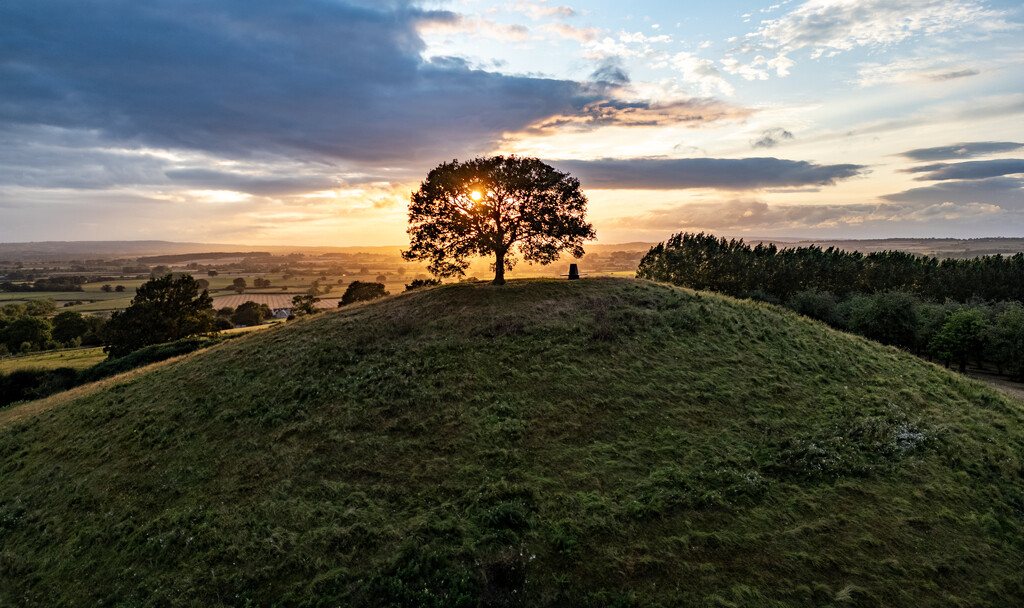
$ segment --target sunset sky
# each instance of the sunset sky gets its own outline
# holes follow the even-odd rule
[[[842,238],[1024,236],[1024,5],[1020,1],[912,0],[657,2],[588,1],[563,4],[538,0],[432,2],[309,0],[6,0],[0,4],[0,241],[157,239],[227,243],[318,245],[406,245],[406,204],[427,171],[444,161],[501,153],[535,156],[579,178],[590,200],[590,216],[601,243],[663,240],[673,232],[705,230],[721,235]]]

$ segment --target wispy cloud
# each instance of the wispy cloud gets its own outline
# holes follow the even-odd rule
[[[1019,213],[1002,209],[996,205],[980,203],[884,204],[808,205],[772,204],[763,201],[742,199],[708,203],[690,203],[654,210],[636,215],[616,218],[607,223],[607,228],[642,230],[656,236],[684,230],[706,230],[720,233],[743,232],[787,234],[800,233],[804,234],[870,228],[877,230],[881,228],[894,229],[905,235],[916,230],[934,231],[936,227],[955,220],[963,226],[977,224],[984,226],[1021,217]]]
[[[907,173],[925,173],[915,179],[919,181],[974,180],[1024,173],[1024,159],[997,159],[995,160],[971,161],[956,163],[939,163],[900,170]]]
[[[772,54],[779,58],[786,58],[803,49],[810,49],[810,58],[831,57],[854,49],[892,46],[918,36],[935,36],[956,31],[963,31],[988,33],[1016,29],[1017,25],[1007,22],[1004,11],[990,9],[972,0],[911,0],[904,2],[892,2],[888,0],[809,0],[779,18],[766,21],[755,32],[748,34],[739,52],[753,54]],[[753,67],[768,60],[760,55],[747,65]],[[737,62],[731,70],[739,70],[742,64]]]
[[[757,190],[769,188],[783,188],[834,185],[837,181],[861,175],[866,168],[855,164],[820,165],[803,161],[794,161],[768,157],[735,159],[705,158],[671,159],[656,158],[604,159],[586,161],[570,160],[551,161],[555,166],[579,177],[585,187],[599,189],[631,189],[664,190],[707,188],[726,190]]]
[[[754,113],[751,109],[731,105],[712,99],[703,98],[657,103],[642,101],[627,101],[605,100],[590,103],[570,114],[557,115],[534,124],[523,131],[530,134],[551,135],[564,131],[586,131],[604,127],[649,127],[679,125],[697,128],[721,121],[743,119]]]
[[[952,159],[961,159],[1013,151],[1024,147],[1024,143],[1010,142],[972,142],[960,143],[944,146],[915,149],[903,153],[900,155],[917,161],[932,161]]]
[[[952,181],[881,196],[885,200],[895,202],[904,202],[920,204],[941,204],[945,203],[966,204],[973,203],[997,205],[1006,208],[1024,210],[1024,179],[1008,177],[997,177],[988,179],[965,181]]]
[[[781,128],[773,128],[762,132],[761,136],[757,139],[751,142],[751,147],[755,149],[760,148],[771,148],[776,146],[781,142],[785,140],[790,140],[794,139],[793,133]]]

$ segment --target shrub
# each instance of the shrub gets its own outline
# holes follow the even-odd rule
[[[437,279],[414,279],[410,284],[406,284],[405,289],[406,291],[410,291],[416,289],[424,287],[441,285],[441,281]]]
[[[340,302],[338,307],[356,302],[373,300],[390,294],[385,289],[384,284],[377,282],[366,282],[354,281],[349,285]]]

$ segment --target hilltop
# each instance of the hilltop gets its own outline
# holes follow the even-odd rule
[[[1020,403],[909,355],[826,327],[777,307],[635,280],[513,281],[507,285],[451,284],[335,311],[238,338],[0,429],[0,605],[384,605],[403,606],[550,605],[885,606],[1010,605],[1024,595],[1019,567],[1024,555],[1024,418]]]

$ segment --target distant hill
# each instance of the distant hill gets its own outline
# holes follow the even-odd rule
[[[327,313],[239,338],[0,429],[0,605],[633,606],[1011,606],[1024,597],[1024,550],[1024,405],[904,353],[826,328],[776,307],[633,280],[513,281],[506,286],[450,284]]]
[[[50,242],[0,243],[0,260],[27,260],[39,261],[93,258],[136,258],[144,256],[184,256],[190,259],[211,251],[255,251],[277,255],[300,252],[308,255],[365,253],[397,257],[405,245],[359,246],[280,246],[175,242],[165,241],[48,241]],[[1024,238],[932,239],[897,238],[891,239],[848,239],[844,240],[765,237],[736,237],[753,244],[760,242],[774,243],[779,247],[805,247],[812,244],[866,253],[885,250],[898,250],[941,258],[950,257],[966,258],[994,254],[1012,254],[1024,251]],[[656,242],[630,242],[626,243],[592,243],[585,246],[588,253],[606,254],[618,251],[648,251]]]

